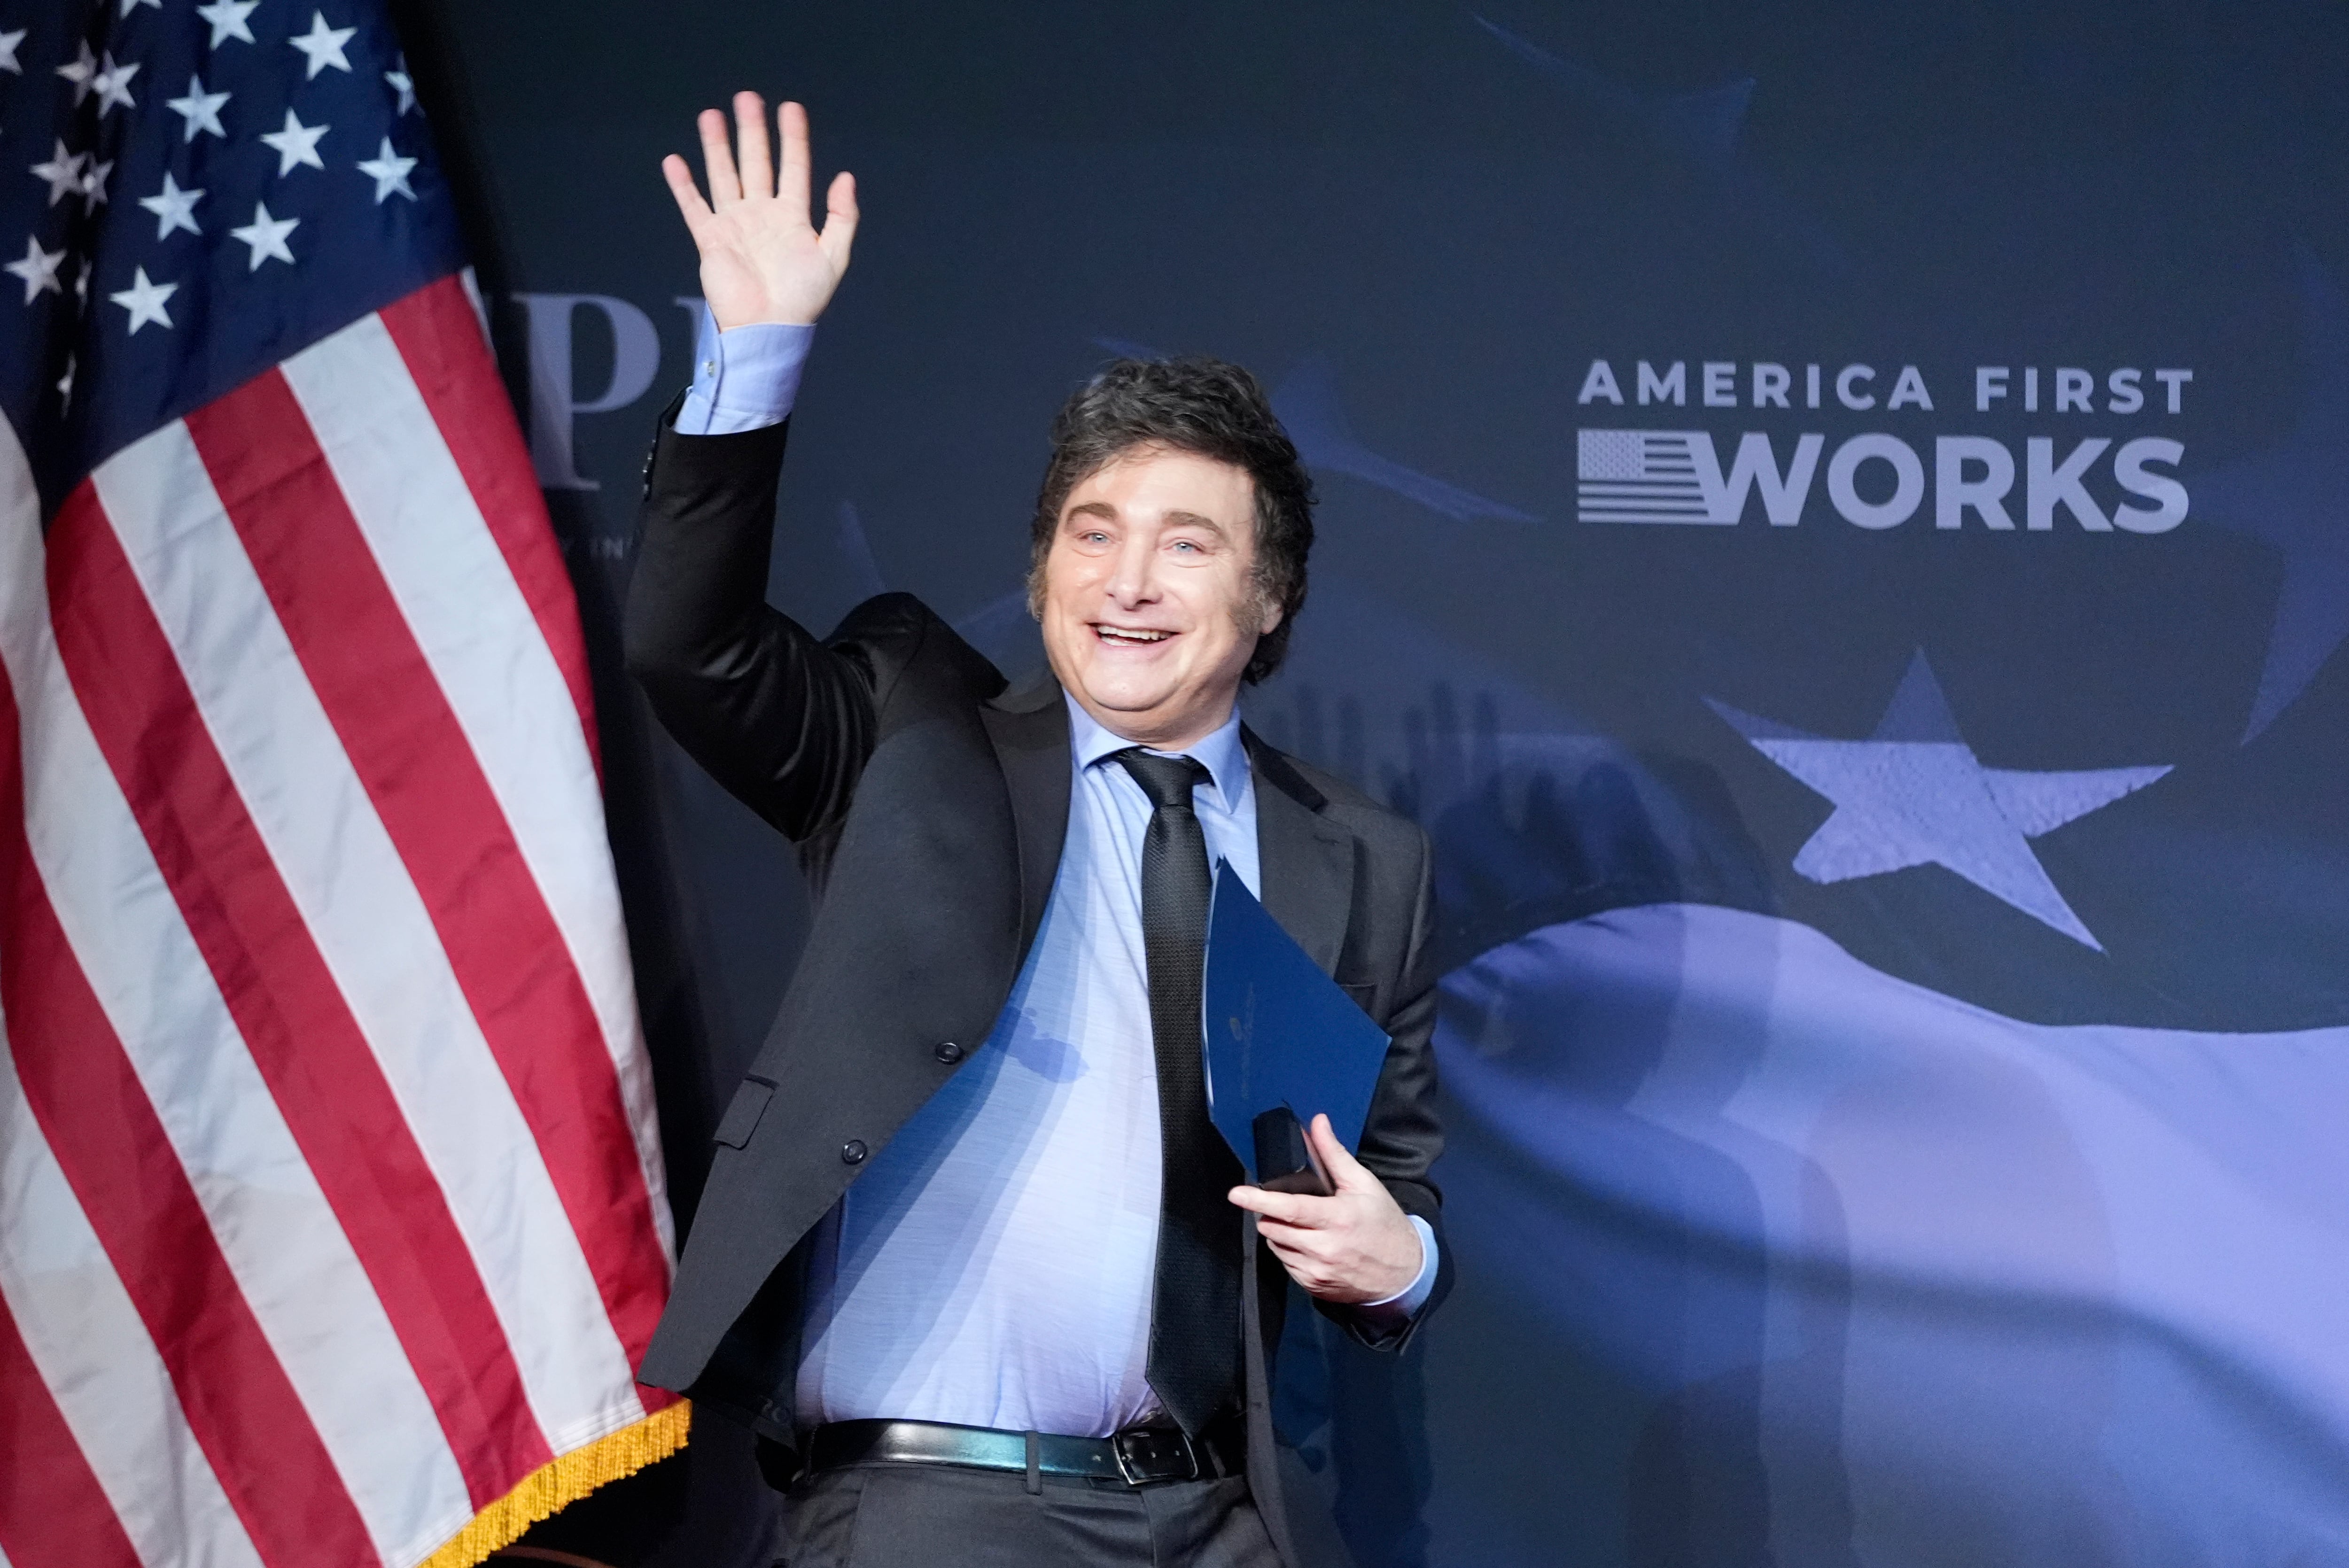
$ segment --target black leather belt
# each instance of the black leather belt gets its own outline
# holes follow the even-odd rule
[[[828,1423],[814,1429],[808,1441],[806,1469],[812,1472],[882,1463],[931,1464],[1026,1473],[1032,1483],[1042,1475],[1119,1482],[1132,1486],[1239,1475],[1244,1464],[1241,1421],[1231,1416],[1215,1423],[1195,1441],[1174,1427],[1131,1428],[1106,1438],[1074,1437],[926,1422],[870,1419]]]

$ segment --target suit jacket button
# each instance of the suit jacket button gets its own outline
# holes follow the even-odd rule
[[[861,1164],[867,1157],[868,1152],[867,1146],[862,1140],[851,1140],[842,1147],[841,1157],[843,1162],[850,1165]]]
[[[943,1064],[952,1065],[959,1062],[966,1053],[961,1045],[948,1040],[936,1047],[935,1053],[936,1058]]]

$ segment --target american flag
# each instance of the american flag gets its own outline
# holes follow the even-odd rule
[[[1719,521],[1711,516],[1697,469],[1696,443],[1711,439],[1704,432],[1584,428],[1578,431],[1578,521],[1651,523],[1702,523]]]
[[[586,671],[571,588],[465,282],[453,211],[392,29],[364,0],[11,0],[0,22],[0,1568],[475,1563],[555,1505],[680,1443],[686,1408],[631,1379],[667,1289],[672,1245],[650,1092],[602,813]]]

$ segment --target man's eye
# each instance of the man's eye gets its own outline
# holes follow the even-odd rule
[[[1174,542],[1173,548],[1178,551],[1188,552],[1195,553],[1199,552],[1201,548],[1195,542],[1185,540]]]

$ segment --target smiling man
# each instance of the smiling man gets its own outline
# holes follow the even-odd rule
[[[730,1103],[670,1305],[639,1375],[753,1426],[769,1480],[785,1492],[783,1563],[1189,1564],[1296,1567],[1268,1402],[1288,1278],[1366,1346],[1400,1348],[1448,1283],[1436,1193],[1427,842],[1413,826],[1263,743],[1240,724],[1238,691],[1278,667],[1306,589],[1311,487],[1253,377],[1217,360],[1116,361],[1062,408],[1031,529],[1030,590],[1050,669],[1015,687],[916,599],[881,595],[820,641],[763,603],[786,423],[816,320],[846,268],[857,208],[848,175],[833,182],[822,231],[811,224],[805,116],[782,105],[777,165],[759,98],[736,98],[737,151],[717,110],[700,117],[708,199],[679,158],[663,167],[698,247],[709,314],[693,381],[657,438],[627,618],[627,659],[665,725],[715,777],[798,845],[819,903],[812,934],[767,1044]],[[1392,1039],[1358,1151],[1310,1130],[1337,1191],[1318,1198],[1254,1189],[1209,1123],[1202,1065],[1201,972],[1211,863],[1221,858]]]

